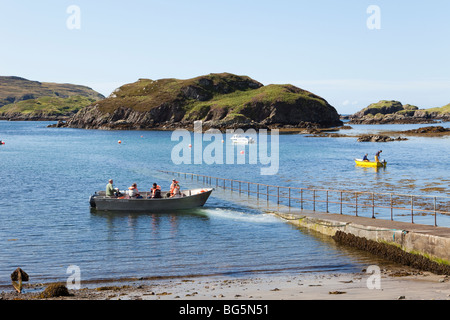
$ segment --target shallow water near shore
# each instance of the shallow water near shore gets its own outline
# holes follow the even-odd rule
[[[20,267],[28,273],[32,283],[62,281],[68,278],[67,268],[71,265],[80,266],[81,280],[115,279],[133,277],[200,275],[224,274],[237,277],[252,274],[284,274],[308,272],[354,272],[379,262],[364,254],[339,248],[333,242],[293,227],[273,216],[222,197],[211,196],[205,207],[180,213],[155,214],[115,213],[90,211],[88,198],[95,190],[103,190],[109,178],[113,178],[115,186],[124,190],[135,181],[141,191],[148,190],[153,182],[158,182],[165,189],[169,188],[171,176],[163,174],[157,170],[189,172],[239,180],[285,186],[390,192],[450,196],[448,165],[446,155],[450,153],[450,139],[411,137],[406,141],[383,143],[357,143],[355,138],[316,138],[293,134],[279,135],[279,174],[264,177],[260,173],[261,164],[236,164],[241,150],[248,151],[248,146],[238,146],[235,150],[236,163],[230,164],[174,165],[171,160],[171,151],[179,141],[171,141],[171,132],[149,131],[106,131],[47,128],[48,122],[12,122],[0,121],[0,139],[7,143],[0,147],[1,168],[0,173],[2,197],[0,201],[0,286],[9,285],[11,272]],[[356,167],[352,161],[365,153],[374,154],[378,149],[383,149],[383,156],[389,163],[386,169],[378,171]],[[394,130],[407,130],[425,125],[360,126],[354,126],[353,133],[363,133],[377,129]],[[418,215],[417,220],[432,224],[434,217]],[[194,186],[196,181],[180,180],[183,189]],[[450,226],[447,217],[438,216],[440,226]]]

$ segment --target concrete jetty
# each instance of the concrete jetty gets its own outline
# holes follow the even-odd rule
[[[334,236],[338,230],[358,237],[394,245],[409,253],[421,254],[433,260],[437,260],[446,263],[450,263],[450,228],[440,227],[418,224],[380,219],[376,219],[342,214],[333,214],[307,210],[295,210],[291,208],[281,208],[267,211],[281,218],[294,225],[316,231],[329,236]]]
[[[290,200],[288,205],[280,204],[280,189],[286,187],[272,187],[273,194],[269,194],[269,187],[265,185],[254,183],[259,188],[250,190],[250,182],[235,181],[233,186],[233,181],[228,179],[185,173],[162,171],[167,174],[176,175],[180,178],[184,177],[190,184],[216,186],[213,196],[217,197],[265,212],[273,214],[296,226],[309,229],[334,238],[336,234],[352,236],[386,246],[390,249],[394,248],[408,255],[414,255],[416,260],[427,260],[434,265],[430,268],[450,275],[450,228],[391,220],[392,219],[370,217],[359,215],[321,212],[317,210],[307,210],[292,206]],[[450,214],[445,206],[441,214]],[[273,199],[279,201],[274,204]],[[241,184],[247,188],[241,188]],[[385,252],[390,250],[381,250]]]

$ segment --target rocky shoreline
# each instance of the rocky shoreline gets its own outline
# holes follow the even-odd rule
[[[361,119],[352,119],[347,123],[352,124],[367,124],[371,125],[388,124],[434,124],[439,123],[442,121],[441,120],[422,118],[416,118],[412,117],[408,118],[401,117],[397,117],[393,116],[395,117],[384,117],[381,119],[376,119],[372,118],[370,119],[365,118]],[[445,120],[449,122],[450,119]]]
[[[379,133],[369,134],[361,134],[357,135],[336,133],[335,131],[339,131],[339,129],[343,129],[345,128],[331,129],[306,129],[296,132],[303,134],[308,134],[312,137],[332,137],[353,138],[357,138],[357,142],[380,142],[403,141],[408,140],[407,136],[435,137],[444,137],[450,135],[450,128],[445,128],[441,126],[429,126],[411,130],[397,131],[380,131]],[[351,128],[348,125],[345,129]]]
[[[161,79],[157,80],[143,79],[121,86],[108,97],[82,109],[64,123],[60,122],[57,127],[110,130],[162,130],[189,129],[195,121],[201,120],[206,128],[215,128],[220,130],[238,128],[323,128],[343,125],[336,110],[324,99],[312,93],[292,85],[264,85],[248,77],[226,73],[206,75],[184,80],[174,79]]]
[[[13,115],[4,116],[0,116],[0,120],[13,121],[54,121],[63,122],[67,121],[70,117],[70,115],[64,116],[57,116],[41,114],[33,115],[27,116],[29,115],[19,114],[11,114]],[[49,125],[49,127],[53,127],[57,125]]]
[[[336,130],[335,128],[324,128],[320,123],[302,122],[297,125],[289,125],[277,123],[271,124],[266,124],[254,121],[206,121],[202,122],[202,130],[204,132],[210,129],[215,129],[224,133],[227,130],[234,130],[239,129],[246,130],[250,129],[261,130],[261,129],[270,130],[276,129],[280,131],[280,133],[306,133],[327,131],[327,129]],[[115,121],[117,122],[102,126],[84,126],[83,129],[92,130],[121,130],[164,131],[171,131],[179,129],[185,129],[189,131],[194,131],[194,121],[181,121],[176,123],[172,122],[164,122],[158,125],[146,126],[137,124],[133,124],[122,120]],[[55,119],[50,121],[58,121],[57,123],[49,125],[46,127],[57,128],[71,128],[72,126],[67,123],[69,119]]]
[[[14,291],[0,292],[0,300],[134,300],[151,300],[155,301],[168,300],[176,301],[203,300],[213,301],[248,300],[256,301],[267,300],[412,300],[450,300],[450,284],[448,276],[419,271],[409,267],[393,266],[381,267],[379,289],[370,289],[368,285],[372,274],[362,270],[356,273],[301,273],[294,275],[253,276],[241,278],[218,276],[190,277],[148,281],[142,280],[133,280],[98,286],[83,287],[78,290],[68,290],[64,284],[51,284],[37,292],[25,289],[24,293],[20,294]]]
[[[358,112],[345,118],[349,120],[349,124],[430,124],[448,121],[450,121],[449,105],[440,108],[420,109],[416,106],[408,104],[404,105],[401,102],[393,100],[383,100],[372,104]]]

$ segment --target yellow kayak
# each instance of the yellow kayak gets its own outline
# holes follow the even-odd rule
[[[368,161],[364,161],[361,159],[355,159],[356,166],[357,165],[367,167],[386,167],[387,162],[384,160],[380,162]]]

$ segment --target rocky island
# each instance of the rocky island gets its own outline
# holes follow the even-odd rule
[[[450,121],[450,104],[439,108],[420,109],[416,106],[407,104],[405,105],[398,101],[392,100],[390,101],[386,100],[382,100],[378,102],[371,104],[367,107],[349,117],[349,124],[399,124],[422,123],[434,123],[438,121]]]
[[[67,119],[72,115],[82,108],[96,101],[104,98],[104,96],[88,87],[79,85],[54,83],[34,81],[29,80],[19,77],[12,76],[8,77],[4,76],[0,76],[0,119],[5,120],[56,120]]]
[[[171,130],[179,128],[192,129],[194,120],[203,120],[203,129],[214,128],[222,130],[228,128],[320,128],[343,125],[335,108],[322,98],[312,93],[289,84],[283,85],[265,85],[246,76],[240,76],[228,73],[206,75],[184,80],[174,79],[162,79],[158,80],[140,79],[134,83],[126,84],[118,88],[107,98],[96,102],[80,110],[66,122],[60,122],[55,126],[87,129],[162,130]]]

